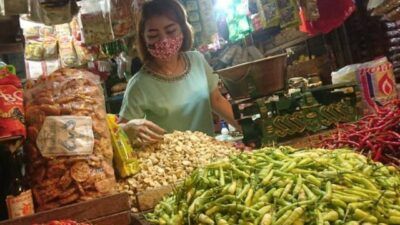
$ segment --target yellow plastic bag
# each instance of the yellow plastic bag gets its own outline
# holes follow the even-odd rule
[[[108,125],[111,135],[114,152],[114,161],[116,169],[118,173],[121,177],[127,177],[136,174],[139,170],[139,162],[135,154],[135,152],[131,145],[127,136],[123,130],[120,127],[117,122],[118,119],[116,115],[112,114],[107,114],[107,121]]]

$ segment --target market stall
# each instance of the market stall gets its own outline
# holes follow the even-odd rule
[[[251,0],[247,1],[199,0],[181,1],[185,21],[193,30],[195,52],[183,59],[184,76],[168,82],[185,80],[191,65],[189,60],[198,55],[209,79],[216,77],[215,88],[228,102],[239,131],[220,114],[210,112],[213,134],[194,130],[174,130],[164,133],[160,140],[146,143],[137,131],[128,130],[120,102],[134,99],[131,95],[147,95],[130,89],[142,68],[148,69],[142,55],[135,27],[146,1],[134,0],[50,0],[36,1],[0,0],[0,21],[10,19],[21,28],[1,43],[0,92],[0,225],[74,224],[78,225],[179,224],[217,225],[234,224],[263,225],[400,224],[400,107],[398,77],[399,1],[387,0],[355,1],[341,0],[334,4],[328,0]],[[372,29],[356,22],[364,19],[378,21],[375,34],[357,35],[357,28]],[[166,89],[160,98],[150,100],[155,104],[166,100]],[[188,111],[192,110],[191,102],[179,103]],[[154,116],[147,107],[144,111],[144,119]],[[7,55],[11,49],[24,60]],[[375,37],[382,34],[388,36],[377,43]],[[172,122],[179,125],[189,118],[182,118]],[[161,81],[162,77],[154,73],[151,79]],[[162,113],[172,109],[168,107],[155,109]],[[163,56],[170,53],[152,49]],[[202,121],[192,112],[194,122]],[[200,96],[193,95],[193,102]],[[207,88],[213,85],[207,80]],[[213,105],[210,99],[205,105]],[[147,122],[141,119],[139,125]]]

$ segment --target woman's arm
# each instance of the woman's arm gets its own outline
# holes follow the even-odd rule
[[[241,131],[241,127],[234,118],[232,107],[228,100],[224,97],[221,94],[218,88],[215,88],[212,92],[210,96],[211,104],[213,111],[218,115],[224,119],[238,130]]]

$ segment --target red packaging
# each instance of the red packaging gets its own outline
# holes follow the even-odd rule
[[[388,61],[386,57],[384,57],[376,60],[365,63],[360,66],[357,72],[357,78],[362,92],[362,96],[363,102],[366,107],[364,109],[364,114],[368,114],[373,113],[377,109],[378,105],[383,105],[398,97],[397,96],[396,83],[393,71],[393,65]]]
[[[0,140],[6,140],[23,137],[25,138],[26,134],[26,131],[24,123],[24,118],[23,95],[22,86],[19,78],[14,74],[6,67],[2,67],[0,70]]]

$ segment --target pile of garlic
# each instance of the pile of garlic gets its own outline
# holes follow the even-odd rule
[[[240,153],[232,144],[217,141],[213,138],[201,132],[193,132],[189,131],[183,132],[177,131],[173,133],[165,135],[163,142],[153,145],[145,147],[137,153],[141,164],[141,169],[139,173],[127,179],[120,181],[119,186],[119,190],[128,192],[131,196],[133,204],[135,201],[135,192],[141,192],[146,190],[174,184],[182,180],[198,167],[205,165],[211,161],[227,158],[229,155]]]

